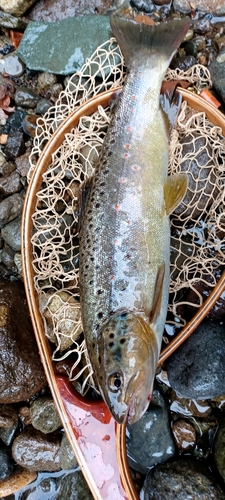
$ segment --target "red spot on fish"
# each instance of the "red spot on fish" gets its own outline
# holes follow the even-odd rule
[[[147,402],[148,400],[150,403],[151,397],[151,393],[150,393],[147,398]]]
[[[111,280],[114,280],[115,278],[115,276],[111,276]]]
[[[119,244],[119,240],[115,239],[114,242],[115,245],[118,245]]]
[[[135,171],[139,170],[140,167],[138,165],[134,165],[133,168],[134,172]]]
[[[102,441],[109,441],[110,439],[110,435],[105,435],[102,439]]]
[[[133,99],[135,100],[136,99],[136,95],[133,95],[132,98]]]
[[[132,130],[130,126],[128,126],[127,129],[127,131],[131,131]]]
[[[127,154],[126,152],[124,155],[124,158],[128,158],[129,156],[128,152]]]
[[[128,145],[127,143],[125,146],[126,149],[129,149],[130,147],[129,143]]]
[[[129,224],[130,226],[130,220],[129,220],[126,222],[128,226]]]
[[[138,72],[138,76],[142,77],[141,76],[144,74],[142,72]]]
[[[116,204],[115,207],[116,210],[120,210],[120,206]]]
[[[126,183],[126,178],[121,177],[123,178],[120,179],[120,183],[123,183],[121,184]]]

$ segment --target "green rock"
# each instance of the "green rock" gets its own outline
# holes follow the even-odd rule
[[[81,69],[86,59],[92,55],[96,48],[107,40],[113,36],[110,27],[109,16],[86,15],[73,18],[67,18],[60,21],[48,23],[46,22],[36,22],[30,23],[26,29],[23,37],[17,51],[18,55],[30,70],[39,70],[56,74],[61,74],[65,75],[72,74]]]

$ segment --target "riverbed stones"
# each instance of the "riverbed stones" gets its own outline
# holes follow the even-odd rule
[[[14,465],[10,451],[10,450],[4,443],[0,441],[0,480],[2,480],[9,477],[12,472],[13,472],[14,466]]]
[[[61,441],[60,454],[60,458],[61,468],[64,470],[68,470],[76,468],[78,466],[74,453],[66,436],[64,433]]]
[[[0,403],[7,404],[25,400],[47,385],[35,340],[28,310],[26,302],[24,289],[22,283],[14,281],[12,282],[1,283],[0,290],[0,343],[1,347],[0,368]]]
[[[24,201],[24,198],[22,194],[16,193],[6,198],[2,201],[0,203],[0,228],[1,228],[6,225],[6,224],[20,215],[21,215]]]
[[[22,16],[26,11],[35,1],[36,0],[0,0],[0,8],[7,13],[12,14],[16,16]]]
[[[10,159],[14,159],[19,156],[25,153],[25,146],[24,135],[22,131],[18,130],[10,130],[8,137],[7,145],[5,146],[4,151],[5,156]]]
[[[204,321],[180,347],[176,351],[170,358],[167,366],[168,372],[168,377],[171,387],[180,395],[186,398],[195,399],[207,399],[219,396],[225,394],[225,367],[224,363],[225,353],[225,339],[224,326],[214,321]]]
[[[22,86],[18,86],[16,90],[14,98],[15,100],[16,105],[25,108],[29,108],[33,109],[35,108],[37,104],[39,99],[39,95],[33,90],[29,88]]]
[[[18,217],[3,227],[1,232],[4,240],[12,249],[16,252],[21,250],[21,219],[22,218]]]
[[[201,12],[207,13],[215,15],[220,16],[225,14],[225,5],[224,0],[195,0],[194,4],[196,9]],[[191,2],[188,0],[174,0],[173,4],[174,10],[177,10],[184,13],[190,13],[191,9]]]
[[[47,436],[30,426],[28,427],[14,440],[12,448],[12,454],[15,462],[30,471],[35,471],[39,472],[44,471],[57,471],[61,469],[60,462],[60,441],[54,434]]]
[[[172,428],[172,432],[177,448],[181,451],[186,452],[191,451],[194,447],[196,443],[196,432],[194,426],[187,421],[183,419],[178,419],[173,423]]]
[[[58,414],[53,401],[52,398],[46,396],[35,399],[30,408],[31,422],[34,428],[46,434],[53,432],[58,429],[62,426],[61,421]]]
[[[10,476],[10,477],[4,480],[0,480],[0,498],[7,497],[7,500],[9,495],[11,495],[22,488],[29,484],[35,480],[37,476],[37,472],[30,471],[21,467],[17,466],[15,470]]]
[[[190,498],[196,500],[225,500],[225,495],[220,488],[215,482],[208,469],[203,467],[199,463],[192,460],[185,459],[173,462],[172,463],[157,465],[156,468],[150,471],[145,481],[141,498],[148,500],[175,500],[182,500]]]
[[[24,65],[16,53],[11,53],[0,59],[0,73],[9,75],[12,77],[17,77],[21,76],[24,72]]]

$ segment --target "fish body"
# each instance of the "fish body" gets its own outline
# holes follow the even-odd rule
[[[186,191],[186,178],[172,180],[167,177],[168,157],[168,124],[160,105],[160,90],[163,78],[172,56],[184,37],[189,25],[189,20],[175,21],[154,27],[143,25],[130,19],[125,19],[116,13],[111,18],[112,29],[122,49],[128,69],[127,79],[120,96],[105,139],[101,158],[93,177],[85,187],[87,194],[80,228],[80,291],[82,320],[89,356],[101,393],[117,422],[122,423],[127,417],[131,424],[139,419],[149,404],[166,317],[169,291],[170,240],[169,214]]]

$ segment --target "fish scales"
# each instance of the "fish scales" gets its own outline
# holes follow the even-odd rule
[[[88,195],[81,223],[80,238],[80,289],[83,327],[91,362],[99,384],[101,392],[118,422],[122,421],[130,408],[130,420],[134,421],[140,416],[136,401],[141,408],[140,413],[146,408],[146,400],[150,398],[149,390],[144,402],[140,402],[140,395],[137,395],[136,386],[140,392],[144,384],[151,386],[153,382],[144,381],[145,377],[149,378],[149,372],[141,372],[140,365],[148,362],[155,369],[160,349],[162,334],[166,318],[169,288],[169,266],[170,240],[169,218],[165,211],[164,186],[167,178],[168,158],[168,129],[159,101],[159,97],[162,80],[168,64],[168,57],[160,58],[160,54],[145,50],[143,55],[132,59],[127,78],[106,136],[100,162],[96,168]],[[154,318],[154,331],[149,327],[159,272],[163,265],[163,270],[161,282],[160,311]],[[141,374],[133,391],[128,379],[130,367]],[[120,369],[118,363],[123,363],[125,359],[128,364],[128,370]],[[134,356],[143,347],[143,354],[138,362]]]

